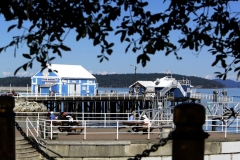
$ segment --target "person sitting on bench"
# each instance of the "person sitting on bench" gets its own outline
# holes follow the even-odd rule
[[[136,114],[137,113],[133,112],[132,113],[128,120],[135,120]]]
[[[62,122],[62,126],[64,126],[59,128],[64,128],[65,131],[70,132],[71,132],[70,128],[70,124],[69,119],[66,117],[67,115],[65,111],[62,115],[62,119],[60,120],[64,120]]]

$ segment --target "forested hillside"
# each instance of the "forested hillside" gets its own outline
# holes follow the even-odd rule
[[[101,75],[95,74],[93,75],[97,78],[97,82],[99,85],[99,87],[120,87],[118,88],[124,87],[128,87],[135,82],[135,74],[115,74]],[[221,83],[217,82],[213,80],[209,80],[202,78],[191,76],[187,76],[175,74],[173,74],[172,77],[178,80],[185,80],[187,79],[191,81],[191,83],[194,87],[201,88],[222,88],[225,86]],[[8,77],[4,78],[0,78],[0,82],[1,86],[12,86],[26,86],[31,84],[31,77]],[[152,73],[148,74],[136,74],[136,80],[137,80],[155,81],[157,78],[161,78],[168,75],[165,74],[153,73]]]
[[[98,75],[96,74],[94,75],[97,79],[98,84],[99,82],[99,87],[128,87],[135,82],[135,74],[116,74],[102,75]],[[212,80],[208,80],[203,78],[191,76],[187,76],[183,75],[173,74],[172,77],[178,80],[185,80],[187,79],[191,81],[191,83],[194,87],[201,88],[223,88],[224,86],[223,84]],[[154,81],[158,78],[161,78],[168,75],[164,74],[156,73],[144,74],[146,73],[142,74],[136,74],[136,79],[139,80]]]
[[[0,78],[0,85],[3,86],[11,86],[9,85],[19,87],[24,86],[31,85],[31,77],[6,77],[4,78]]]

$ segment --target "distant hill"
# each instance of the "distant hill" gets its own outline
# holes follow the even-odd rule
[[[113,87],[118,88],[125,87],[127,88],[132,84],[137,81],[154,81],[158,78],[161,78],[167,76],[166,74],[160,73],[138,73],[135,78],[135,74],[109,74],[105,75],[95,74],[94,75],[96,78],[99,85],[99,87]],[[182,75],[174,74],[171,76],[177,80],[186,80],[186,79],[191,81],[191,85],[195,87],[196,88],[223,88],[225,87],[223,84],[213,80],[205,79],[200,77],[192,76],[188,76]]]
[[[139,73],[137,74],[109,74],[105,75],[93,74],[96,78],[99,85],[99,87],[120,88],[127,88],[135,82],[138,81],[154,81],[158,78],[162,78],[168,75],[161,73],[154,73],[144,74]],[[182,75],[174,74],[171,76],[177,80],[189,80],[191,81],[191,85],[195,87],[196,88],[223,88],[226,86],[225,85],[217,81],[202,78],[194,76],[188,76]],[[31,77],[3,77],[5,78],[0,78],[0,85],[3,86],[9,86],[9,85],[17,87],[26,86],[30,86],[31,82]]]
[[[237,82],[229,79],[225,80],[219,79],[213,79],[213,80],[223,84],[225,87],[230,88],[240,88],[240,82]]]

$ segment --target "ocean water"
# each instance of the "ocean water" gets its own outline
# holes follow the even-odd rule
[[[223,92],[221,91],[226,91],[227,95],[228,96],[233,97],[233,101],[236,102],[240,102],[240,88],[218,88],[214,89],[206,88],[208,89],[202,88],[194,88],[193,90],[194,92],[198,92],[204,94],[213,94],[213,91],[218,91],[220,95]],[[99,88],[99,93],[107,91],[108,93],[112,91],[117,91],[119,93],[127,93],[129,92],[129,88]]]

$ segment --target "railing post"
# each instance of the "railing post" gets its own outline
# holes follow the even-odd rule
[[[238,133],[238,117],[235,119],[237,120],[236,125],[236,133]]]
[[[51,126],[50,124],[51,130],[51,139],[52,141],[52,136],[53,134],[52,129],[53,131],[52,126],[53,128],[52,119],[51,122]]]
[[[5,97],[0,97],[0,125],[2,128],[1,127],[0,138],[0,151],[1,159],[10,160],[15,160],[15,112],[14,114],[13,109],[15,106],[15,101],[14,97],[8,96],[3,96]]]
[[[29,128],[28,125],[28,118],[26,118],[26,134],[28,138],[28,132]]]
[[[172,160],[203,160],[204,158],[204,139],[205,139],[209,136],[208,133],[204,132],[202,127],[205,122],[205,110],[203,106],[199,104],[191,103],[182,103],[184,104],[177,105],[174,110],[173,120],[176,126],[176,128],[172,133],[173,144],[172,147]]]
[[[84,119],[84,140],[86,140],[86,121]]]
[[[44,130],[43,132],[44,136],[44,139],[46,139],[46,121],[44,119],[44,128],[43,126]]]
[[[117,121],[117,136],[116,140],[118,140],[118,136],[119,132],[118,134],[119,126],[119,121]]]

